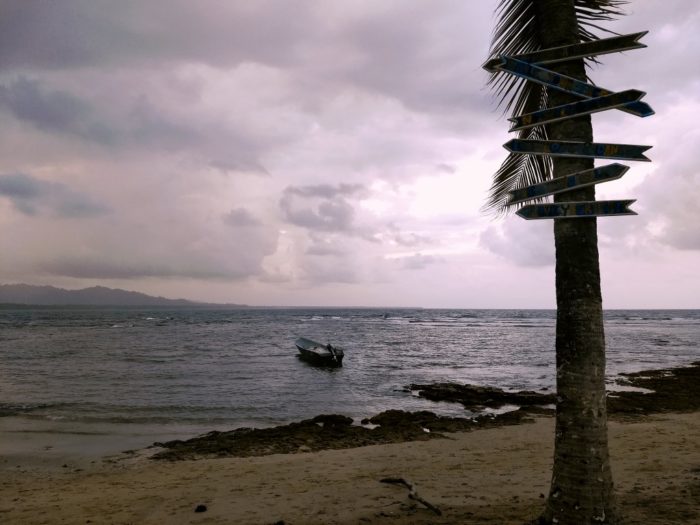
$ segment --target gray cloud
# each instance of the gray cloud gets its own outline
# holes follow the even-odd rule
[[[638,188],[641,199],[635,206],[648,210],[645,214],[644,222],[648,224],[658,223],[658,228],[652,234],[657,242],[682,250],[700,250],[700,210],[697,205],[697,194],[700,187],[700,167],[694,164],[695,144],[691,136],[678,140],[674,145],[678,150],[677,157],[649,176]]]
[[[3,3],[3,16],[0,20],[0,63],[17,68],[70,68],[132,64],[147,65],[177,60],[191,60],[219,66],[232,66],[252,57],[260,61],[285,62],[294,54],[295,44],[308,27],[306,23],[313,19],[308,2],[289,1],[282,4],[265,0],[254,4],[224,3],[208,0],[193,3],[185,0],[173,0],[166,3],[150,0],[113,3],[99,0],[69,0],[61,2],[42,2],[40,6],[34,1],[8,0]],[[277,16],[268,16],[273,11]]]
[[[204,280],[239,280],[262,274],[262,260],[275,251],[277,234],[273,229],[256,226],[232,226],[220,232],[201,232],[190,230],[183,224],[169,230],[159,224],[154,229],[152,224],[146,231],[139,232],[125,224],[120,224],[112,228],[103,230],[101,239],[89,241],[90,248],[86,250],[84,242],[79,239],[74,240],[65,247],[54,248],[50,253],[42,252],[35,256],[37,270],[49,275],[82,279],[103,279],[184,278]],[[159,221],[163,218],[153,218]]]
[[[347,199],[367,194],[365,188],[360,185],[341,184],[337,186],[321,185],[286,188],[280,201],[280,208],[285,219],[292,224],[312,230],[351,233],[354,229],[354,208]]]
[[[306,250],[305,254],[308,255],[326,257],[330,256],[335,257],[340,257],[347,253],[346,250],[332,243],[318,239]]]
[[[52,89],[44,82],[23,76],[0,85],[0,109],[4,108],[18,120],[29,124],[42,131],[58,137],[67,136],[79,139],[88,144],[98,144],[105,151],[135,151],[151,154],[166,152],[177,155],[187,152],[194,158],[226,173],[244,171],[263,175],[266,171],[258,157],[278,140],[272,134],[246,134],[246,130],[233,128],[230,124],[210,116],[203,118],[193,111],[183,113],[175,112],[164,99],[155,104],[156,95],[144,91],[117,95],[117,102],[107,97],[89,102],[87,96],[60,89]],[[119,107],[121,111],[115,110],[112,106]]]
[[[162,278],[183,277],[206,279],[230,277],[225,272],[195,268],[188,269],[161,262],[136,262],[132,260],[118,260],[102,258],[76,258],[67,256],[43,262],[39,266],[40,270],[52,275],[84,279],[129,279],[149,277],[158,277]]]
[[[305,257],[301,262],[300,268],[302,272],[301,278],[308,283],[313,285],[333,283],[338,283],[351,284],[361,282],[361,272],[356,261],[351,257],[346,258],[340,257],[326,257],[313,256],[309,257]]]
[[[71,189],[63,184],[39,179],[21,173],[0,175],[0,195],[9,199],[17,210],[26,215],[33,216],[43,214],[64,218],[84,218],[97,216],[108,212],[109,208],[94,201],[91,197]]]
[[[449,164],[443,163],[441,163],[436,166],[436,169],[440,172],[449,174],[453,174],[457,171],[455,166]]]
[[[485,57],[488,43],[474,33],[464,33],[465,22],[469,17],[483,15],[494,7],[483,3],[447,2],[441,4],[442,9],[436,10],[434,4],[427,2],[411,2],[395,3],[392,7],[352,21],[343,30],[344,40],[357,58],[344,73],[346,79],[371,91],[378,92],[402,101],[406,106],[419,111],[443,113],[481,113],[488,95],[467,81],[480,66],[474,63],[474,50]],[[460,35],[461,46],[446,45],[442,35]]]
[[[427,268],[432,265],[444,262],[442,258],[431,255],[426,255],[418,253],[411,256],[405,257],[400,259],[402,268],[408,270],[422,270]]]
[[[269,173],[262,164],[261,164],[256,160],[243,155],[236,155],[235,158],[227,159],[218,159],[209,161],[209,166],[226,174],[244,171],[262,175],[269,175]]]
[[[402,231],[394,225],[389,226],[390,231],[389,236],[397,245],[405,247],[413,248],[424,245],[431,245],[435,240],[425,235],[409,231]]]
[[[504,219],[500,226],[492,225],[485,229],[481,234],[479,240],[480,245],[490,251],[511,261],[520,266],[531,267],[554,265],[555,260],[552,221],[548,220],[536,221],[527,221],[515,216]]]
[[[327,184],[298,187],[289,187],[285,190],[285,194],[296,195],[303,197],[318,197],[330,199],[336,197],[362,195],[366,194],[366,190],[362,185],[356,184],[340,184],[335,186]]]
[[[256,226],[260,225],[260,221],[250,212],[244,208],[237,208],[230,211],[224,218],[225,223],[231,226],[241,227]]]
[[[0,107],[4,107],[12,113],[15,118],[32,124],[42,131],[51,132],[62,132],[77,136],[88,140],[103,143],[110,143],[113,139],[113,132],[106,126],[97,120],[91,107],[81,99],[67,92],[54,90],[50,91],[43,88],[38,81],[21,77],[16,80],[5,85],[0,85]]]
[[[485,4],[467,5],[456,0],[443,0],[437,9],[433,4],[420,1],[388,2],[381,6],[359,2],[350,5],[320,1],[288,1],[281,4],[269,0],[246,4],[205,1],[194,4],[185,0],[112,3],[86,0],[70,0],[42,5],[40,10],[31,2],[10,0],[0,24],[0,62],[5,70],[103,68],[112,66],[142,68],[181,63],[199,63],[218,68],[233,68],[245,63],[259,63],[286,70],[299,86],[294,99],[310,103],[338,95],[338,90],[352,86],[396,99],[416,111],[440,113],[457,125],[469,126],[454,113],[483,114],[488,95],[467,79],[476,71],[486,77],[465,47],[484,56],[488,43],[478,32],[465,32],[465,23],[470,17],[487,15],[493,7]],[[452,38],[459,38],[461,46],[451,45]]]
[[[172,0],[61,0],[3,0],[0,21],[0,116],[3,120],[0,173],[32,173],[30,179],[4,177],[0,186],[0,278],[23,268],[27,279],[91,285],[96,279],[133,280],[162,294],[249,294],[242,302],[310,301],[359,303],[387,288],[368,284],[392,282],[398,300],[419,304],[417,288],[457,304],[454,274],[494,286],[488,304],[508,306],[514,277],[503,285],[502,271],[519,266],[545,266],[554,262],[550,222],[526,222],[514,217],[490,226],[477,213],[488,180],[503,159],[507,125],[484,85],[488,75],[479,68],[486,55],[496,0],[475,3],[458,0],[306,0],[239,2]],[[684,0],[671,0],[663,9],[652,2],[628,3],[632,15],[612,28],[624,33],[650,28],[649,49],[608,56],[590,73],[596,82],[612,89],[641,88],[658,115],[644,121],[611,112],[594,116],[597,141],[653,144],[654,171],[639,188],[631,188],[632,173],[610,191],[614,198],[638,197],[639,218],[600,221],[602,260],[633,245],[641,258],[659,252],[688,261],[697,253],[695,198],[697,191],[696,137],[698,72],[691,67],[698,54],[697,5]],[[469,268],[489,265],[478,272],[458,267],[459,251],[473,252],[475,231],[483,231]],[[416,273],[402,270],[425,268],[428,286],[412,286]],[[108,195],[112,213],[100,218],[107,208],[99,204],[99,195]],[[440,250],[455,253],[444,261],[426,255]],[[691,153],[682,165],[672,161],[681,149]],[[470,186],[452,184],[458,174],[468,178]],[[498,270],[487,250],[504,257]],[[82,221],[53,220],[70,216],[96,218]],[[549,305],[549,291],[532,304]],[[58,183],[47,182],[67,173],[75,175]],[[401,260],[396,252],[422,254]]]

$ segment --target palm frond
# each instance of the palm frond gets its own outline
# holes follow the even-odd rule
[[[533,52],[543,48],[538,37],[535,0],[500,0],[496,10],[497,21],[491,44],[489,59],[502,55],[513,55]],[[509,154],[495,175],[485,210],[503,214],[512,207],[508,203],[508,192],[513,189],[544,181],[551,177],[552,161],[547,156]],[[504,112],[515,116],[536,111],[547,107],[547,89],[541,85],[525,81],[512,75],[497,72],[492,74],[488,82]],[[608,31],[598,26],[599,22],[612,19],[622,13],[620,8],[628,0],[573,0],[578,23],[577,38],[583,42],[598,39],[593,30]],[[520,131],[519,138],[526,139],[547,140],[547,135],[545,127],[540,126]]]

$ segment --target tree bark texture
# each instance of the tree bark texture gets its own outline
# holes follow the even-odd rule
[[[597,236],[597,223],[595,218],[553,220],[556,255],[556,288],[557,310],[556,337],[557,403],[554,459],[551,486],[541,523],[565,525],[618,524],[619,520],[616,510],[608,452],[605,386],[605,347]],[[535,0],[538,32],[541,43],[545,48],[577,43],[577,23],[573,0]],[[593,141],[591,117],[585,116],[553,123],[547,126],[549,140]],[[553,162],[553,177],[559,177],[594,167],[593,159],[554,157]],[[545,66],[566,75],[585,80],[586,74],[583,58]],[[589,187],[555,195],[555,202],[595,200],[595,188]],[[574,96],[550,88],[548,106],[552,107],[580,100]]]

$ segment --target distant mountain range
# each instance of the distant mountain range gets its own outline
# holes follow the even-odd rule
[[[42,305],[53,306],[61,305],[80,306],[178,306],[201,307],[241,307],[246,305],[234,304],[222,304],[204,303],[180,299],[169,299],[162,297],[156,297],[137,292],[98,286],[77,290],[68,290],[51,286],[37,286],[22,284],[11,284],[9,285],[0,285],[0,304]]]

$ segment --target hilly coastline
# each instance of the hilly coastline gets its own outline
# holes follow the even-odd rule
[[[138,292],[110,288],[101,286],[97,286],[76,290],[70,290],[49,286],[38,286],[23,284],[6,284],[0,286],[0,304],[56,306],[136,306],[191,307],[242,307],[246,305],[238,304],[220,304],[196,302],[184,299],[170,299],[158,296],[152,296]]]

